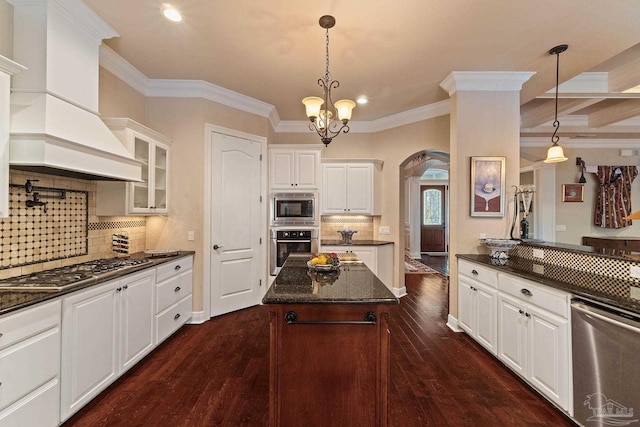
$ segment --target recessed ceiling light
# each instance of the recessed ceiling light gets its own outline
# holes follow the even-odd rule
[[[169,5],[164,5],[163,10],[163,15],[168,19],[174,22],[180,22],[184,19],[183,18],[180,12],[176,9]]]
[[[369,103],[368,102],[368,98],[365,96],[363,95],[359,97],[358,98],[356,102],[361,105]]]

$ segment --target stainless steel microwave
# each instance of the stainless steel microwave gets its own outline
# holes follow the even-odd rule
[[[272,193],[271,198],[271,226],[305,225],[318,226],[317,209],[317,195],[314,193]]]

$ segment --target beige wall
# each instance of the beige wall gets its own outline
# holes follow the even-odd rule
[[[13,60],[13,7],[5,0],[0,0],[0,55]]]
[[[143,124],[145,123],[145,106],[146,100],[145,96],[135,90],[106,70],[100,66],[99,73],[99,111],[102,118],[118,117],[129,118]]]
[[[624,157],[619,156],[619,149],[564,147],[565,156],[568,157],[568,161],[556,164],[556,186],[555,191],[556,225],[566,225],[566,231],[556,231],[556,241],[569,244],[581,244],[582,236],[619,236],[636,237],[640,236],[640,221],[635,221],[631,226],[619,229],[606,229],[594,225],[595,208],[599,183],[595,174],[585,173],[585,177],[587,181],[584,185],[584,202],[562,202],[562,184],[577,184],[580,174],[580,169],[576,164],[576,157],[581,157],[587,165],[604,165],[613,166],[640,165],[640,157],[636,156]],[[640,177],[637,177],[632,184],[631,198],[632,202],[632,213],[640,209]],[[527,149],[527,154],[533,158],[543,158],[546,154],[546,146],[538,149]]]

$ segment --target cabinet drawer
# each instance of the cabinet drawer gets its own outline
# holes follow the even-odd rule
[[[49,382],[27,397],[13,405],[5,411],[0,411],[0,426],[55,426],[60,424],[60,385],[57,378]]]
[[[192,296],[189,295],[182,300],[156,316],[156,344],[160,343],[178,329],[192,317]]]
[[[48,329],[60,323],[61,311],[61,301],[57,300],[36,307],[30,308],[7,315],[0,319],[0,349],[33,335]]]
[[[498,272],[490,268],[486,267],[464,260],[458,260],[458,273],[472,278],[476,280],[492,287],[497,288],[498,286]]]
[[[156,293],[156,313],[160,313],[168,307],[184,298],[192,293],[192,271],[189,271],[173,277],[163,282],[157,284]]]
[[[193,256],[188,256],[169,262],[162,264],[157,267],[157,282],[163,281],[171,277],[179,274],[185,271],[192,269],[193,261]]]
[[[564,318],[568,318],[569,302],[569,298],[567,293],[535,283],[531,281],[513,276],[502,274],[499,275],[499,290],[515,297],[528,304],[532,304],[558,315]]]
[[[0,409],[1,409],[32,392],[49,381],[53,380],[57,381],[60,369],[60,331],[59,324],[53,324],[48,329],[5,348],[0,353],[0,381],[2,389],[0,393]]]

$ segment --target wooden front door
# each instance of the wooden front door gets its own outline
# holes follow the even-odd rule
[[[446,198],[445,200],[446,189],[446,185],[437,185],[431,186],[427,185],[423,185],[420,192],[421,196],[421,252],[446,252]]]

